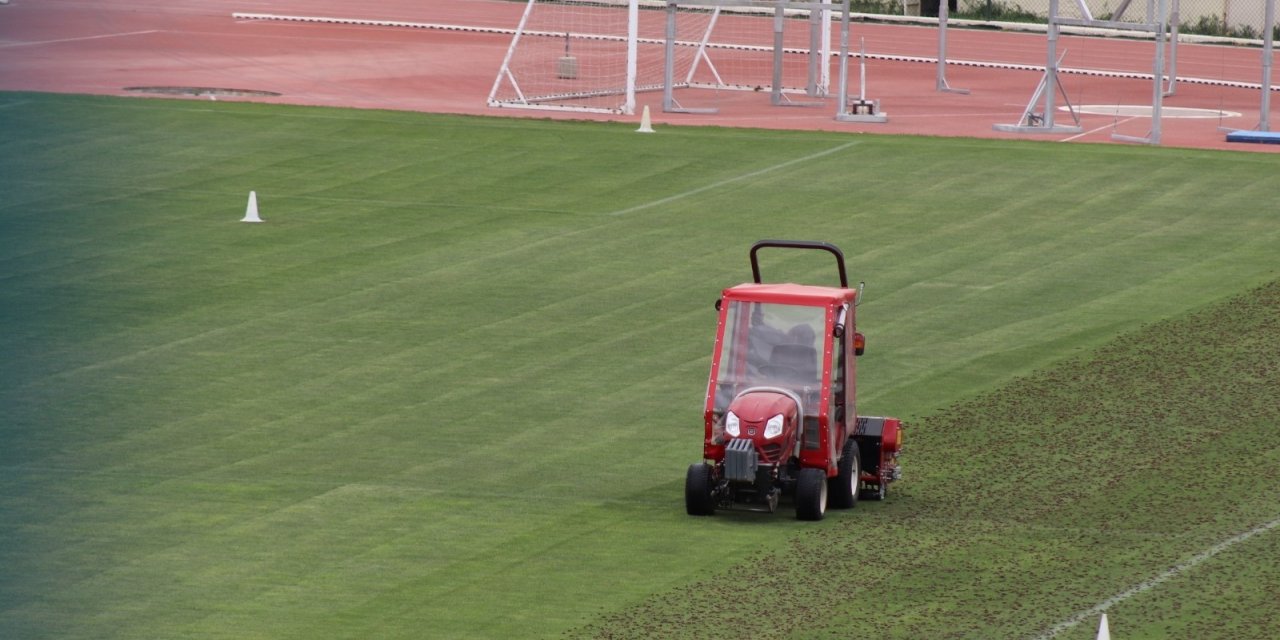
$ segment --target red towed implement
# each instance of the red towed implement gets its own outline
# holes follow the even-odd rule
[[[863,288],[849,289],[842,252],[833,245],[821,242],[762,240],[750,248],[753,282],[725,289],[717,303],[719,322],[704,411],[703,461],[688,468],[684,498],[689,515],[712,515],[716,509],[744,508],[774,512],[782,495],[793,495],[798,520],[821,520],[829,508],[853,508],[860,496],[883,500],[889,483],[899,478],[900,422],[897,418],[857,416],[856,407],[856,357],[864,352],[864,336],[856,330],[855,313]],[[757,253],[763,248],[821,250],[836,257],[840,287],[762,283]]]

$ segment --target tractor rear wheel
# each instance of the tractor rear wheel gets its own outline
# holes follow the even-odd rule
[[[795,498],[797,520],[817,521],[823,519],[827,507],[828,497],[828,486],[827,479],[823,470],[814,468],[805,468],[800,470],[797,480]]]
[[[686,511],[688,515],[697,516],[705,516],[714,515],[715,505],[712,495],[713,484],[712,480],[711,467],[703,463],[695,463],[688,468],[686,479],[685,492]]]
[[[830,507],[838,509],[845,509],[855,507],[859,496],[861,469],[860,453],[856,441],[850,437],[845,443],[838,466],[838,472],[837,476],[829,480],[830,488]]]

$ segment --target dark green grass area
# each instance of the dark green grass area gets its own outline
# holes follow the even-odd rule
[[[1280,589],[1280,569],[1272,560],[1280,534],[1280,408],[1280,281],[1194,314],[1149,325],[1091,353],[1018,379],[911,425],[912,477],[892,503],[859,505],[855,514],[793,536],[787,549],[735,565],[731,571],[661,595],[585,629],[582,637],[739,637],[747,626],[768,637],[858,637],[927,638],[1029,637],[1132,589],[1111,608],[1111,632],[1126,638],[1266,638],[1278,627],[1273,595]],[[1058,637],[1093,638],[1099,619],[1092,615]],[[1265,529],[1222,549],[1208,562],[1194,558],[1233,537],[1261,527]],[[749,624],[752,610],[772,612]]]
[[[1274,388],[1275,370],[1193,364],[1250,351],[1275,354],[1274,331],[1209,326],[1159,342],[1188,318],[1218,318],[1215,304],[1278,278],[1273,159],[1265,155],[1124,147],[669,127],[643,137],[631,125],[474,118],[217,103],[0,93],[0,638],[261,638],[790,636],[1029,637],[1223,540],[1280,515],[1280,499],[1261,471],[1275,466],[1274,418],[1255,389]],[[908,418],[906,477],[890,501],[800,525],[788,513],[687,518],[680,500],[685,467],[700,455],[700,416],[719,290],[749,278],[747,247],[762,237],[825,239],[846,249],[852,278],[869,282],[859,319],[870,348],[859,364],[861,411]],[[1239,589],[1275,586],[1275,574],[1245,561],[1275,544],[1270,532],[1121,605],[1112,626],[1195,633],[1199,621],[1165,616],[1198,580],[1209,580],[1200,612],[1234,611]],[[766,264],[766,278],[829,281],[829,264],[780,255]],[[1171,377],[1226,395],[1190,394],[1177,411],[1146,385]],[[257,190],[263,224],[240,224],[249,190]]]

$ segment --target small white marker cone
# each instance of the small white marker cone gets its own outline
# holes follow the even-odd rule
[[[654,131],[651,125],[651,119],[649,106],[645,105],[642,112],[641,122],[640,127],[635,131],[643,133],[653,133]]]
[[[259,216],[256,191],[250,191],[248,202],[245,214],[241,221],[242,222],[262,222],[262,220]]]
[[[1101,618],[1096,640],[1110,640],[1110,636],[1107,616],[1104,612],[1101,617]]]

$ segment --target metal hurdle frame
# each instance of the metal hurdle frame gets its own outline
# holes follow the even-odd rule
[[[1180,0],[1157,0],[1153,3],[1149,1],[1147,21],[1142,23],[1128,23],[1120,21],[1132,0],[1122,0],[1108,21],[1095,18],[1083,0],[1074,0],[1084,18],[1063,17],[1059,13],[1059,0],[1050,0],[1045,74],[1018,122],[1014,124],[995,124],[992,128],[997,131],[1019,133],[1079,133],[1083,130],[1078,117],[1058,77],[1058,71],[1062,56],[1057,54],[1057,42],[1062,26],[1112,29],[1150,33],[1154,35],[1155,51],[1153,58],[1152,126],[1147,136],[1141,137],[1112,134],[1112,140],[1158,145],[1161,137],[1161,117],[1163,98],[1174,93],[1176,86],[1177,26],[1180,10]],[[1059,125],[1056,121],[1055,98],[1060,91],[1074,122],[1074,125]],[[1041,110],[1037,113],[1036,104],[1042,100]],[[1172,22],[1172,39],[1167,38]],[[1170,50],[1166,57],[1166,43]]]
[[[842,122],[865,123],[884,123],[888,121],[888,114],[881,112],[879,100],[868,99],[866,93],[866,59],[865,42],[861,43],[859,57],[859,94],[856,101],[850,101],[848,93],[848,72],[850,21],[850,0],[842,0],[841,43],[839,58],[839,66],[838,105],[835,120]]]
[[[831,0],[666,0],[666,16],[663,111],[677,113],[716,113],[718,108],[690,108],[680,105],[673,95],[675,86],[692,86],[691,78],[698,65],[704,63],[719,83],[719,75],[707,54],[710,34],[721,15],[721,8],[756,8],[762,17],[771,9],[773,24],[773,65],[769,99],[774,106],[796,106],[815,107],[826,106],[821,99],[828,95],[825,86],[828,52],[823,45],[822,36],[824,30],[829,28],[829,13],[839,9]],[[792,100],[783,89],[783,59],[786,52],[784,39],[787,11],[806,10],[810,12],[809,59],[804,93],[815,100]],[[679,83],[674,76],[675,47],[691,44],[677,42],[677,19],[680,7],[712,10],[711,24],[699,43],[695,61],[688,78]]]
[[[674,95],[674,88],[692,86],[691,78],[698,64],[704,63],[719,83],[719,74],[705,53],[710,33],[725,7],[753,7],[765,11],[772,10],[773,28],[773,69],[771,87],[771,104],[775,106],[797,106],[820,107],[828,104],[822,99],[830,96],[818,81],[830,67],[830,52],[822,51],[820,56],[811,53],[820,49],[822,32],[830,29],[830,15],[835,12],[841,13],[839,62],[836,121],[886,123],[887,115],[880,112],[878,100],[867,99],[866,92],[865,45],[860,55],[860,78],[858,98],[850,99],[848,75],[850,16],[850,0],[787,0],[667,0],[666,15],[663,108],[664,112],[712,114],[718,112],[718,108],[690,108],[679,104]],[[788,10],[809,10],[810,36],[810,56],[805,94],[814,100],[793,100],[783,90],[784,26]],[[675,47],[695,44],[677,42],[677,18],[680,7],[712,9],[711,24],[699,43],[694,65],[687,78],[678,81],[674,75]]]

